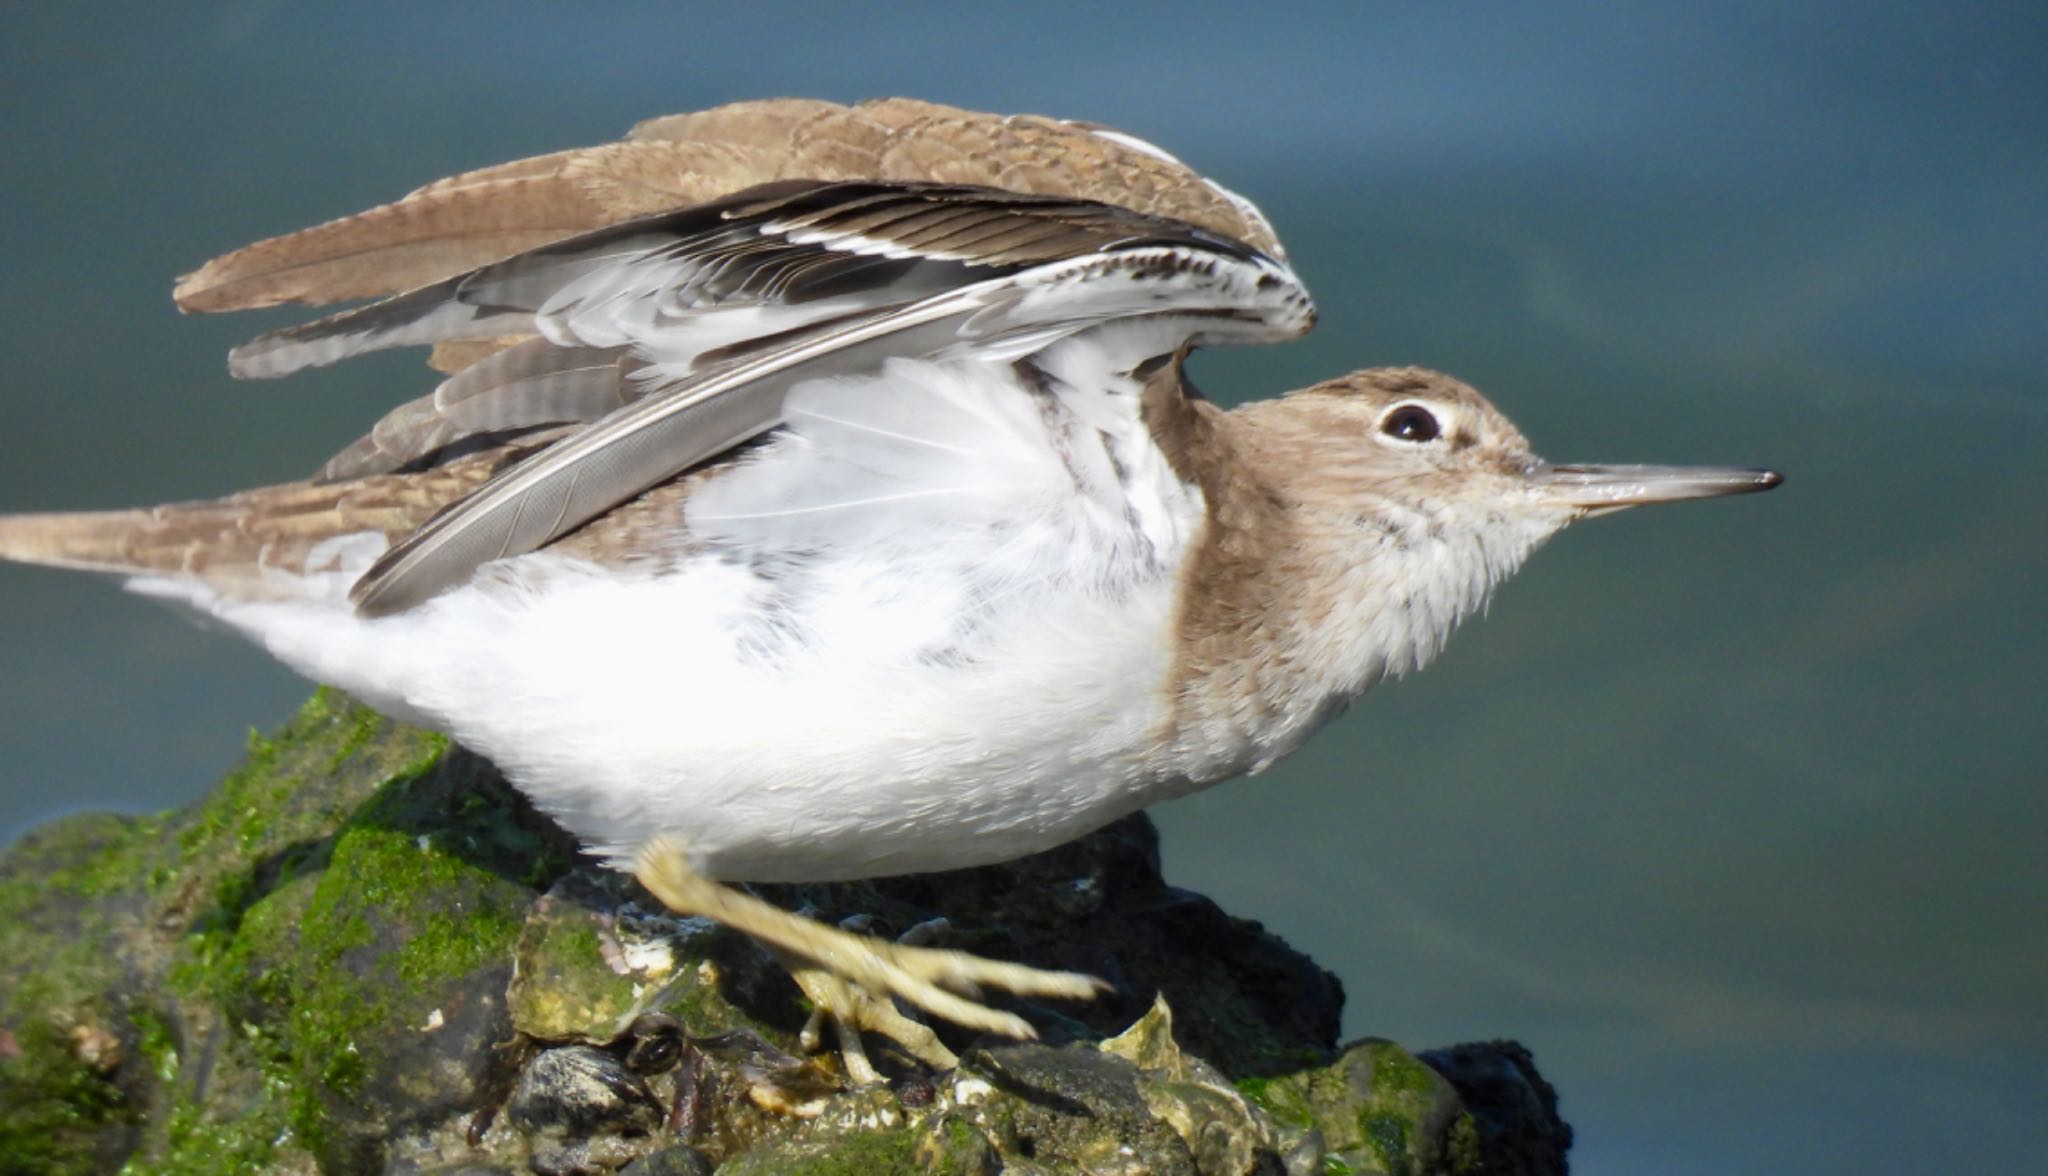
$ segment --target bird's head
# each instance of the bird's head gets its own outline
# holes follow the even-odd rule
[[[1636,506],[1768,489],[1782,480],[1773,472],[1751,468],[1553,464],[1538,457],[1517,428],[1473,388],[1442,373],[1416,368],[1366,369],[1234,411],[1247,426],[1237,432],[1248,464],[1262,471],[1261,493],[1275,510],[1274,559],[1286,566],[1287,584],[1301,586],[1298,611],[1321,657],[1329,661],[1333,693],[1354,692],[1383,675],[1418,668],[1436,654],[1458,622],[1483,606],[1490,593],[1544,540],[1575,519]]]
[[[1413,513],[1447,524],[1545,536],[1575,519],[1643,505],[1766,490],[1783,480],[1773,471],[1745,467],[1553,464],[1537,456],[1515,425],[1469,385],[1441,373],[1421,368],[1377,368],[1357,371],[1248,409],[1271,418],[1270,441],[1299,448],[1298,475],[1287,479],[1310,510],[1379,512],[1394,520]]]

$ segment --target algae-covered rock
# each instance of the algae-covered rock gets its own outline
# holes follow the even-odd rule
[[[1279,1121],[1318,1133],[1330,1168],[1347,1173],[1411,1176],[1422,1173],[1477,1173],[1484,1170],[1477,1128],[1450,1082],[1420,1060],[1390,1041],[1369,1038],[1348,1046],[1330,1064],[1267,1080],[1250,1080],[1243,1084],[1247,1094]]]
[[[1506,1043],[1426,1055],[1451,1081],[1387,1042],[1333,1050],[1342,991],[1333,978],[1262,930],[1162,881],[1151,825],[1134,817],[1066,847],[1003,867],[846,885],[759,888],[770,899],[889,936],[909,932],[970,951],[1104,976],[1117,992],[1086,1004],[1005,1003],[1038,1026],[1046,1044],[998,1042],[939,1027],[964,1064],[941,1076],[873,1040],[888,1087],[847,1090],[833,1055],[805,1056],[798,1041],[807,1008],[776,962],[744,938],[706,921],[675,918],[629,880],[580,857],[571,837],[535,811],[484,761],[323,690],[202,802],[164,817],[79,816],[54,823],[0,854],[0,1171],[13,1172],[1170,1172],[1560,1172],[1569,1134],[1525,1051]]]

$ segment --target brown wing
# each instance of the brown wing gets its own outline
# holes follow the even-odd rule
[[[218,257],[179,282],[174,297],[187,312],[227,311],[293,302],[318,303],[399,293],[569,236],[631,218],[710,201],[758,184],[787,179],[876,180],[964,184],[1091,201],[1192,224],[1276,257],[1282,254],[1271,229],[1255,210],[1178,161],[1125,136],[1093,126],[1027,115],[1000,116],[907,99],[883,99],[851,105],[777,98],[645,121],[624,142],[549,154],[458,175],[422,188],[396,202]]]
[[[398,611],[464,579],[483,563],[557,542],[779,423],[783,396],[796,381],[875,368],[889,358],[968,355],[999,360],[1117,320],[1147,320],[1169,332],[1120,335],[1141,348],[1175,337],[1197,343],[1280,341],[1309,328],[1314,308],[1256,209],[1146,143],[1093,126],[890,100],[853,107],[786,101],[741,104],[641,124],[627,142],[510,163],[437,182],[394,204],[227,255],[180,282],[178,302],[195,311],[402,293],[368,306],[258,338],[230,356],[237,376],[270,377],[388,346],[433,345],[435,365],[456,374],[431,396],[403,405],[325,469],[339,487],[396,474],[432,475],[467,451],[551,434],[552,445],[445,500],[394,543],[350,593],[365,613]]]

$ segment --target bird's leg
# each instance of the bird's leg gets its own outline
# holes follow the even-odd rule
[[[921,1060],[939,1069],[951,1069],[958,1061],[928,1028],[902,1015],[890,1003],[892,997],[960,1025],[1017,1038],[1035,1038],[1035,1031],[1021,1018],[969,1000],[986,986],[1026,996],[1087,999],[1108,989],[1102,981],[1084,974],[1041,970],[946,949],[885,942],[800,916],[704,877],[690,866],[680,845],[658,836],[642,847],[635,859],[634,875],[651,892],[677,913],[711,918],[766,945],[780,957],[811,1000],[832,1019],[842,1045],[866,1028],[891,1038]],[[847,1060],[857,1080],[871,1079],[875,1073],[861,1054]]]
[[[878,1085],[883,1079],[868,1058],[859,1033],[864,1028],[889,1036],[920,1060],[940,1071],[957,1067],[957,1057],[940,1042],[929,1027],[902,1016],[889,1001],[875,999],[860,988],[795,956],[776,952],[799,987],[811,1000],[815,1009],[799,1040],[807,1051],[818,1052],[826,1047],[821,1032],[822,1023],[830,1021],[848,1079],[856,1086]]]

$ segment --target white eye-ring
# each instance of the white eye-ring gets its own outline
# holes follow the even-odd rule
[[[1443,434],[1443,427],[1436,414],[1422,404],[1410,402],[1395,405],[1382,416],[1378,430],[1387,437],[1406,442],[1419,444],[1434,441]]]

